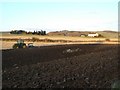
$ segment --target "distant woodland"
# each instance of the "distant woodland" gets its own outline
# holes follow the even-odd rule
[[[24,30],[14,30],[10,31],[10,34],[27,34],[40,35],[46,35],[46,31],[40,30],[42,31],[37,31],[29,32],[31,31],[28,32]]]

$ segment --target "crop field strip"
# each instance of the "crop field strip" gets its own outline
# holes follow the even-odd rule
[[[59,40],[61,39],[57,40],[49,39],[45,38],[47,39],[32,38],[33,39],[22,39],[25,41],[29,41],[27,42],[31,41],[36,42],[34,41],[41,42],[95,42],[106,41],[106,39],[101,39],[103,40],[99,39],[93,39],[79,40]],[[19,39],[17,38],[0,38],[0,40],[5,41],[17,41]],[[118,42],[117,38],[116,40],[112,40],[108,39],[111,40],[108,42]]]

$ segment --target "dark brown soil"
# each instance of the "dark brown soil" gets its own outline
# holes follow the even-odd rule
[[[11,50],[6,50],[2,51],[2,69],[3,67],[2,76],[2,83],[3,88],[111,88],[111,86],[118,78],[119,73],[118,72],[118,45],[60,45],[56,46],[47,46],[43,47],[31,48]]]

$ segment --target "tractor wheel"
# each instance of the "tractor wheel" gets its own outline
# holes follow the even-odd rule
[[[23,45],[23,48],[26,48],[26,45]]]
[[[19,48],[18,45],[13,45],[13,49],[18,49]]]

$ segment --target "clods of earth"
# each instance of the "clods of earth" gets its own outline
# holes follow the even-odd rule
[[[2,87],[5,88],[111,88],[112,86],[118,79],[119,74],[118,69],[118,63],[119,59],[118,52],[118,45],[95,45],[93,44],[89,45],[65,45],[49,46],[33,48],[19,49],[2,50]]]

